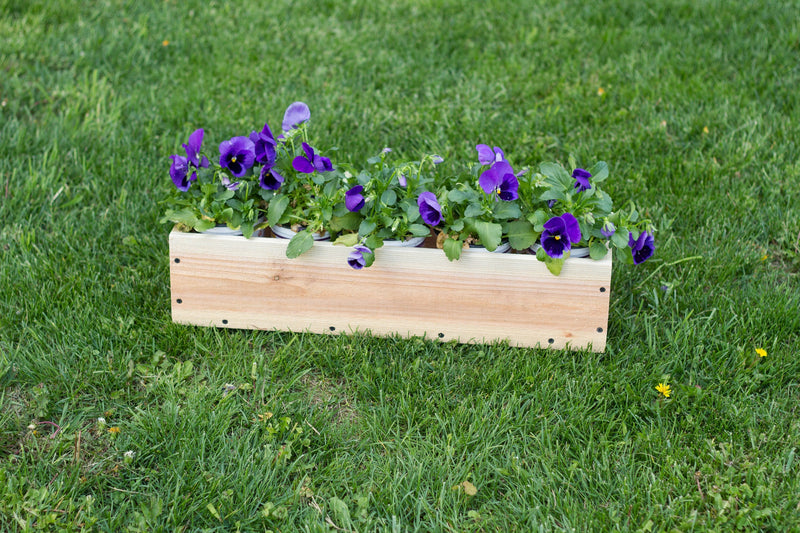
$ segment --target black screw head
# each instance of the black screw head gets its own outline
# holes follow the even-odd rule
[[[606,288],[604,287],[602,287],[599,289],[601,293],[604,292],[606,292]]]
[[[180,263],[180,259],[179,258],[175,258],[174,261],[174,263]]]
[[[335,331],[336,328],[334,326],[330,326],[329,329],[331,331]]]
[[[554,343],[554,339],[553,338],[549,338],[548,341],[549,344],[553,344]]]
[[[228,320],[227,319],[223,319],[222,322],[222,324],[228,324]]]
[[[181,304],[182,303],[182,299],[178,298],[176,301],[177,304]]]
[[[603,328],[602,327],[598,327],[597,330],[598,333],[602,333],[603,332]]]
[[[438,337],[441,338],[445,337],[444,336],[444,333],[440,332],[439,334],[438,332]]]

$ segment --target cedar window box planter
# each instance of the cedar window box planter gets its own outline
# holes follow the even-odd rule
[[[555,277],[532,254],[497,254],[466,250],[459,261],[450,262],[441,249],[386,247],[376,250],[376,261],[371,267],[356,271],[345,262],[351,248],[316,241],[312,249],[298,258],[288,259],[285,254],[288,240],[266,237],[244,237],[180,232],[174,229],[169,236],[172,321],[189,325],[333,334],[359,332],[381,335],[417,336],[468,343],[507,341],[513,346],[605,350],[612,266],[611,252],[601,261],[573,257],[565,262],[561,275]]]

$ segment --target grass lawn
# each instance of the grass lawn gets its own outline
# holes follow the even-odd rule
[[[796,1],[649,0],[637,1],[275,0],[0,0],[0,531],[800,531],[800,20]],[[310,104],[313,136],[356,165],[389,145],[400,159],[436,151],[449,162],[474,160],[477,142],[501,147],[519,167],[574,156],[579,163],[609,162],[612,173],[604,188],[620,203],[634,199],[658,225],[655,257],[640,267],[614,265],[607,351],[602,354],[443,343],[428,340],[221,330],[174,325],[170,316],[167,233],[158,203],[171,187],[168,158],[196,127],[205,127],[208,146],[281,120],[285,107],[297,99]],[[654,388],[662,381],[673,389],[667,400]]]

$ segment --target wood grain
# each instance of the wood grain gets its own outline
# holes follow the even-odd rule
[[[376,261],[372,267],[357,271],[346,265],[350,248],[319,241],[305,255],[291,260],[284,257],[288,240],[272,238],[245,238],[173,231],[170,235],[170,271],[173,320],[178,323],[203,326],[331,333],[370,332],[376,335],[422,336],[462,342],[492,342],[505,340],[516,346],[605,350],[612,264],[610,255],[605,260],[568,259],[559,277],[553,276],[534,256],[523,254],[495,254],[465,249],[460,261],[450,262],[441,250],[425,248],[382,248],[376,251]]]

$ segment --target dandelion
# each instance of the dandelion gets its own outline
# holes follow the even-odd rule
[[[170,44],[169,40],[163,40],[162,42],[162,46],[166,47],[167,46]]]
[[[120,433],[120,431],[121,431],[119,427],[113,426],[115,427],[110,427],[108,430],[108,432],[115,435]]]
[[[755,350],[759,357],[766,357],[767,355],[767,351],[762,348],[756,348]]]
[[[605,93],[605,91],[603,87],[599,87],[597,91],[598,96],[603,96]]]
[[[704,134],[708,134],[709,132],[709,128],[706,126],[704,126],[703,131]]]
[[[671,394],[671,388],[668,384],[660,383],[654,388],[666,398],[669,398]]]

